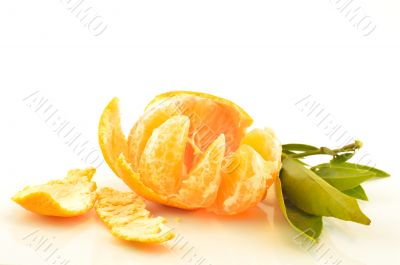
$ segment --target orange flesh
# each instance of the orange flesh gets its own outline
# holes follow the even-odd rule
[[[248,114],[235,104],[227,100],[203,93],[180,91],[157,96],[147,107],[144,113],[134,125],[127,140],[120,128],[119,111],[117,101],[113,100],[103,113],[99,127],[99,135],[100,145],[107,162],[117,175],[130,187],[141,196],[159,203],[185,209],[207,208],[218,214],[236,214],[254,206],[264,198],[268,188],[274,181],[280,169],[281,145],[270,129],[256,129],[246,134],[246,130],[253,122]],[[229,166],[229,160],[232,156],[240,162]]]
[[[144,114],[134,126],[131,131],[128,140],[128,149],[129,157],[134,166],[137,166],[146,143],[150,137],[152,132],[168,119],[176,115],[184,115],[190,118],[190,125],[184,160],[185,165],[188,171],[198,162],[199,157],[220,134],[224,134],[226,139],[226,147],[225,154],[235,151],[243,138],[247,127],[251,125],[252,119],[243,110],[238,107],[232,107],[233,103],[226,100],[205,94],[200,93],[186,92],[171,92],[159,96],[148,105]]]

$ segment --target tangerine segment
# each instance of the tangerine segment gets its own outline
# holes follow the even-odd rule
[[[94,168],[90,168],[82,170],[78,169],[69,171],[66,177],[62,180],[54,180],[42,185],[32,186],[27,186],[16,194],[12,199],[26,209],[35,213],[50,216],[68,217],[81,215],[89,211],[94,205],[96,198],[96,183],[91,181],[92,177],[96,171]]]
[[[238,149],[233,156],[225,158],[232,161],[224,161],[231,165],[228,167],[224,167],[222,174],[221,184],[219,189],[218,196],[211,210],[218,214],[228,214],[230,215],[239,213],[249,208],[254,206],[263,199],[266,191],[267,179],[272,178],[271,173],[273,169],[273,163],[266,161],[250,146],[242,144]]]
[[[264,159],[264,160],[269,161],[274,163],[274,167],[272,173],[273,178],[269,179],[267,182],[267,188],[269,188],[274,182],[278,176],[281,166],[281,160],[282,148],[280,143],[278,139],[272,129],[268,128],[260,129],[256,128],[258,129],[254,129],[246,134],[242,141],[242,144],[246,144],[254,148]]]
[[[252,124],[252,119],[244,110],[232,102],[209,94],[184,91],[176,91],[163,94],[156,97],[147,107],[144,113],[133,127],[128,138],[128,148],[129,158],[132,163],[134,168],[138,167],[139,160],[147,142],[154,130],[171,117],[177,115],[184,115],[190,118],[189,138],[192,139],[193,143],[200,151],[205,152],[208,147],[220,134],[224,134],[226,138],[226,154],[237,149],[245,133],[246,128]],[[188,151],[191,152],[186,158],[185,163],[189,171],[196,164],[192,161],[197,159],[195,150],[188,146]]]
[[[126,148],[122,144],[127,144],[120,125],[120,119],[118,103],[118,99],[114,98],[108,105],[103,112],[99,125],[99,141],[102,152],[107,163],[117,176],[121,178],[128,186],[138,194],[148,199],[150,199],[156,202],[182,208],[190,208],[189,206],[172,199],[172,202],[169,202],[167,197],[154,191],[143,183],[138,172],[134,171],[131,164],[127,161],[125,152]]]
[[[149,211],[145,209],[146,206],[144,201],[137,195],[132,192],[121,192],[108,188],[104,188],[98,192],[98,200],[95,207],[97,215],[108,227],[113,235],[118,238],[131,241],[151,243],[161,243],[171,239],[175,236],[171,229],[165,225],[166,221],[163,217],[151,217]]]
[[[183,180],[179,191],[178,198],[184,203],[191,206],[191,208],[203,208],[208,207],[215,201],[220,183],[220,173],[225,151],[225,138],[222,133],[208,148],[194,168],[190,172],[187,178]]]
[[[187,173],[183,163],[184,159],[190,122],[188,117],[180,115],[170,118],[154,131],[148,141],[142,154],[139,166],[139,172],[143,183],[157,193],[165,195],[175,193],[179,186],[182,177]]]
[[[127,162],[125,158],[122,153],[117,161],[117,167],[121,170],[122,176],[123,181],[133,190],[138,194],[143,197],[158,203],[166,205],[180,208],[185,209],[193,209],[190,206],[183,203],[172,195],[170,196],[159,194],[155,192],[144,184],[140,179],[140,175],[134,171],[129,163]]]
[[[120,114],[118,102],[119,102],[118,98],[113,98],[104,110],[101,116],[98,129],[99,144],[102,151],[104,157],[107,163],[114,172],[117,175],[121,177],[121,173],[116,165],[116,161],[122,152],[126,157],[127,151],[127,141],[122,131],[121,127],[120,118]]]

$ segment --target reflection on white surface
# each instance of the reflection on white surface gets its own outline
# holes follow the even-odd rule
[[[271,264],[289,264],[285,261],[293,259],[289,257],[296,254],[296,264],[303,260],[305,265],[312,260],[311,256],[303,254],[301,249],[296,246],[291,240],[292,233],[284,223],[282,217],[274,211],[273,207],[265,204],[260,208],[255,208],[242,215],[231,217],[221,217],[205,211],[185,211],[153,204],[149,207],[155,214],[167,217],[170,221],[170,225],[174,227],[177,235],[175,239],[163,245],[146,245],[121,241],[113,237],[95,215],[93,211],[83,216],[74,218],[66,218],[43,217],[31,213],[10,202],[2,211],[6,219],[7,231],[6,235],[2,240],[8,241],[14,246],[8,252],[8,257],[6,261],[12,264],[50,264],[56,260],[60,265],[63,260],[71,261],[67,264],[83,264],[87,261],[92,264],[108,264],[117,260],[119,264],[129,264],[133,261],[138,264],[199,264],[259,264],[262,259]],[[38,241],[46,240],[52,244],[51,251],[57,250],[54,256],[49,258],[50,253]],[[265,209],[273,215],[273,220],[266,214]],[[175,218],[181,218],[181,222],[175,222]],[[38,236],[34,241],[32,233]]]
[[[6,202],[0,213],[2,217],[1,222],[2,236],[0,240],[2,251],[1,263],[14,264],[110,264],[114,262],[121,264],[177,264],[182,265],[255,264],[271,264],[286,265],[297,264],[340,265],[344,264],[359,265],[376,264],[379,260],[379,256],[394,250],[395,245],[385,249],[379,248],[385,241],[394,239],[394,235],[390,236],[391,225],[399,219],[382,219],[382,211],[378,209],[384,204],[395,206],[390,201],[390,194],[382,196],[379,190],[388,184],[381,183],[380,187],[369,191],[371,199],[375,202],[373,207],[362,206],[377,224],[366,226],[325,218],[323,234],[315,245],[303,240],[289,227],[274,202],[272,189],[268,198],[257,207],[237,216],[217,216],[204,210],[188,211],[158,205],[149,202],[149,209],[156,215],[165,216],[176,232],[176,238],[162,245],[150,245],[127,242],[114,238],[92,211],[80,217],[68,218],[44,217],[26,211],[2,196],[2,200]],[[377,182],[366,187],[378,186]]]

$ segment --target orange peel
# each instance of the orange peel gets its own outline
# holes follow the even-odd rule
[[[15,194],[12,198],[13,200],[24,208],[30,211],[38,214],[50,216],[69,217],[81,215],[86,213],[93,208],[96,198],[96,183],[91,180],[96,171],[95,167],[82,170],[78,169],[68,171],[67,176],[61,180],[52,180],[45,184],[34,186],[28,186]]]
[[[172,229],[165,225],[166,221],[163,217],[151,217],[149,211],[145,209],[146,206],[144,200],[133,192],[122,192],[114,190],[110,188],[103,188],[98,193],[98,200],[95,206],[95,209],[98,216],[106,225],[114,236],[120,239],[131,241],[147,243],[161,243],[172,239],[175,235],[172,231]]]

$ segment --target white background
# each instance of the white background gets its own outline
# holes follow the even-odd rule
[[[92,7],[108,28],[97,38],[71,11],[65,1],[16,1],[0,3],[0,19],[1,163],[2,169],[0,191],[0,263],[13,265],[50,264],[54,259],[46,260],[46,253],[36,250],[25,238],[33,232],[52,243],[52,250],[57,249],[58,265],[65,258],[72,264],[193,264],[200,258],[205,258],[204,264],[334,264],[335,259],[343,264],[400,264],[399,243],[399,149],[398,103],[400,48],[400,3],[393,0],[351,2],[354,8],[359,7],[377,27],[368,37],[350,21],[333,1],[183,1],[85,1],[86,7]],[[65,121],[69,121],[90,145],[97,148],[97,123],[102,110],[112,97],[118,96],[121,101],[123,128],[127,131],[154,95],[171,90],[189,90],[209,92],[232,100],[248,111],[255,121],[254,127],[273,127],[283,143],[296,142],[335,146],[339,143],[325,134],[332,124],[341,125],[348,135],[363,140],[365,147],[356,160],[364,155],[376,165],[392,174],[391,178],[371,182],[364,186],[371,200],[360,205],[373,222],[368,227],[327,218],[319,249],[302,246],[274,206],[272,192],[267,201],[245,215],[232,218],[221,218],[201,211],[187,212],[149,204],[154,213],[168,218],[181,240],[174,248],[171,243],[163,246],[144,246],[122,242],[113,238],[92,213],[79,218],[64,220],[40,217],[25,211],[10,200],[11,195],[26,185],[42,183],[50,179],[63,177],[67,169],[88,166],[53,130],[44,114],[29,107],[23,99],[37,91]],[[319,125],[315,117],[302,110],[296,102],[308,96],[315,102],[332,123]],[[104,165],[99,168],[95,179],[99,185],[127,190],[123,183]]]

